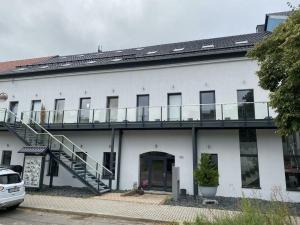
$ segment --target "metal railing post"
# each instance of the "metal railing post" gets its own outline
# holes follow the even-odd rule
[[[47,124],[48,122],[48,128],[50,123],[50,118],[51,112],[49,109],[48,114],[48,119]]]
[[[221,104],[221,119],[224,120],[223,109],[223,104]]]
[[[5,124],[6,122],[7,108],[6,110],[5,108],[4,120]]]
[[[180,121],[182,121],[182,106],[180,106],[179,110],[180,108]]]
[[[94,113],[95,109],[93,109],[92,114],[92,124],[94,124]]]
[[[267,114],[268,118],[267,116],[268,120],[270,120],[270,116],[269,107],[269,102],[267,102]]]

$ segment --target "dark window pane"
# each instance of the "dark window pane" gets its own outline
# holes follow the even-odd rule
[[[11,162],[11,159],[12,151],[3,151],[2,154],[2,158],[1,163],[2,165],[9,166]]]
[[[21,181],[20,176],[17,174],[10,174],[6,175],[0,175],[0,184],[13,184],[20,183]]]
[[[259,188],[260,186],[259,173],[258,160],[257,141],[256,134],[256,130],[254,129],[240,129],[239,132],[240,145],[241,167],[242,183],[242,187],[251,188]]]
[[[110,160],[111,152],[104,152],[103,155],[103,163],[104,167],[105,167],[110,170]],[[115,175],[116,158],[116,154],[115,152],[111,155],[113,155],[113,164],[112,171],[113,175],[112,179],[114,179]],[[110,175],[111,174],[109,174],[105,172],[107,171],[103,170],[102,178],[104,179],[108,179]]]
[[[257,188],[260,186],[259,179],[259,173],[258,162],[258,158],[256,157],[241,156],[241,164],[242,182],[242,187],[251,188]]]
[[[137,98],[137,121],[148,121],[149,119],[149,95],[138,95]]]
[[[286,182],[286,186],[288,190],[300,191],[300,136],[298,132],[294,134],[287,137],[283,137],[283,144],[284,162],[285,170]]]
[[[201,120],[215,120],[216,118],[215,100],[215,92],[213,91],[209,91],[205,92],[200,92],[200,99],[201,109],[200,107],[201,115]]]
[[[49,161],[48,174],[46,175],[50,176],[51,174],[51,169],[53,169],[53,176],[58,176],[59,166],[58,162],[56,160],[50,159]]]
[[[254,103],[254,97],[253,90],[251,89],[247,90],[239,90],[237,91],[238,109],[238,113],[239,119],[255,119],[255,107],[253,101]]]

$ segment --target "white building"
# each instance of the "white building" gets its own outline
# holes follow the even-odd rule
[[[283,143],[282,138],[276,134],[276,127],[273,120],[276,114],[268,105],[268,93],[258,86],[258,79],[255,73],[258,69],[258,63],[246,57],[247,51],[269,34],[261,25],[256,33],[234,36],[114,51],[66,56],[57,56],[40,63],[20,67],[0,74],[0,91],[9,97],[0,103],[0,108],[8,109],[17,114],[17,119],[7,110],[0,111],[0,159],[2,164],[23,165],[24,154],[17,152],[25,146],[47,146],[50,151],[47,155],[44,167],[44,184],[79,186],[87,186],[96,192],[112,189],[131,189],[134,183],[142,185],[147,189],[169,191],[171,187],[172,164],[180,168],[180,189],[186,189],[188,194],[198,194],[198,188],[193,178],[193,172],[202,153],[210,153],[217,164],[220,177],[217,195],[222,196],[238,197],[243,195],[270,199],[274,189],[280,189],[286,201],[300,201],[298,154],[300,146],[299,135]],[[52,159],[53,182],[50,178],[50,155]],[[295,147],[290,152],[291,141]],[[274,14],[268,14],[269,22]]]

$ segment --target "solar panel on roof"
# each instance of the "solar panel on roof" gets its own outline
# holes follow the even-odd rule
[[[123,59],[121,58],[116,58],[111,60],[113,62],[121,61]]]
[[[177,48],[173,49],[173,52],[176,52],[184,50],[184,48]]]

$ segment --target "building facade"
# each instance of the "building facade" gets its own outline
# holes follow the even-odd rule
[[[0,90],[7,95],[7,100],[1,102],[1,113],[0,150],[1,164],[23,165],[24,154],[17,152],[25,146],[48,146],[49,150],[44,167],[44,184],[51,184],[59,186],[93,187],[101,185],[109,190],[114,189],[126,190],[132,189],[134,185],[140,185],[149,190],[170,191],[172,183],[172,165],[180,168],[180,189],[186,189],[188,194],[199,194],[197,185],[194,180],[193,173],[202,154],[211,154],[217,164],[220,177],[217,195],[229,197],[247,196],[270,199],[274,192],[280,192],[285,201],[300,201],[297,151],[300,147],[299,134],[283,140],[276,132],[274,121],[276,113],[268,104],[268,92],[259,87],[256,72],[259,68],[257,62],[246,57],[247,51],[271,33],[264,31],[250,34],[122,50],[67,56],[56,56],[43,62],[20,67],[0,75]],[[66,161],[71,162],[69,167]]]

